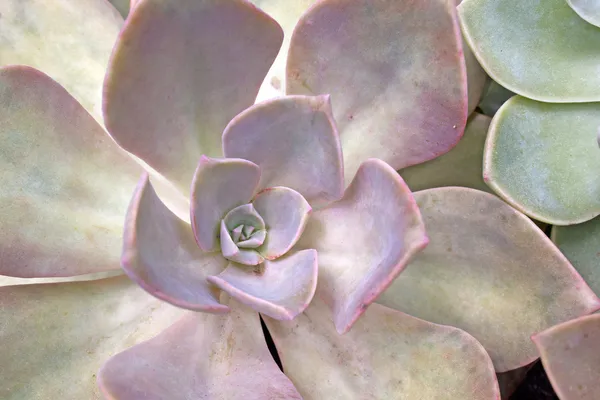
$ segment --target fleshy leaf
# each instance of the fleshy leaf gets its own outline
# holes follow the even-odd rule
[[[600,214],[600,181],[597,173],[600,169],[600,158],[596,144],[596,137],[600,121],[600,103],[576,104],[552,104],[536,102],[516,95],[505,103],[495,116],[489,130],[484,159],[484,179],[495,192],[511,205],[532,218],[555,225],[566,225],[584,222]]]
[[[30,66],[43,71],[68,90],[98,122],[102,123],[101,107],[102,101],[102,84],[112,48],[123,23],[123,17],[105,0],[79,0],[75,3],[71,0],[1,0],[0,5],[0,66],[11,64],[21,64]]]
[[[237,300],[251,307],[255,310],[278,320],[291,320],[304,311],[312,299],[316,289],[318,271],[317,254],[316,250],[303,250],[272,261],[266,261],[261,265],[251,268],[233,263],[228,266],[221,274],[206,279]]]
[[[561,400],[596,400],[600,391],[600,314],[596,314],[569,321],[553,327],[534,336],[532,338],[539,350],[542,362],[554,389]]]
[[[483,348],[473,337],[458,329],[433,324],[376,304],[372,305],[349,333],[341,337],[331,324],[329,308],[316,295],[310,306],[293,321],[282,322],[264,318],[276,345],[285,371],[305,400],[338,399],[392,399],[415,400],[429,399],[444,400],[499,400],[499,390],[491,361]]]
[[[554,226],[552,229],[552,239],[561,251],[569,260],[586,282],[596,294],[600,296],[600,217],[595,218],[582,224],[567,226]]]
[[[285,187],[273,187],[264,190],[256,195],[253,201],[254,207],[264,220],[266,225],[267,235],[263,245],[259,247],[258,251],[268,260],[273,260],[283,255],[297,243],[305,228],[312,209],[306,200],[297,192],[292,189]]]
[[[128,17],[114,50],[105,83],[104,108],[106,124],[111,134],[122,147],[139,157],[172,182],[183,192],[187,191],[200,154],[221,157],[221,135],[229,120],[253,103],[261,83],[279,49],[283,35],[277,23],[252,5],[242,1],[204,0],[150,0],[139,2]]]
[[[338,126],[343,150],[346,181],[350,181],[361,163],[370,157],[381,158],[397,170],[432,159],[450,150],[462,136],[467,118],[467,88],[465,64],[454,2],[443,0],[385,0],[374,3],[370,0],[344,2],[337,0],[325,0],[319,2],[302,16],[292,36],[286,74],[287,78],[286,88],[288,94],[331,94],[334,116]]]
[[[252,226],[259,230],[265,228],[265,224],[263,219],[260,214],[256,211],[251,203],[247,203],[237,207],[229,211],[225,216],[223,220],[227,229],[232,230],[241,225],[244,226]],[[240,236],[243,230],[243,226],[240,231]],[[234,239],[236,242],[240,238]]]
[[[220,304],[218,300],[218,291],[206,282],[206,277],[219,272],[227,266],[227,261],[218,253],[205,253],[197,246],[190,225],[177,217],[161,202],[148,180],[148,176],[144,175],[138,184],[129,208],[125,225],[122,265],[129,277],[151,294],[176,306],[196,311],[223,313],[228,311],[228,307]]]
[[[344,189],[342,152],[337,130],[331,112],[331,105],[328,96],[309,97],[305,96],[286,96],[255,105],[235,117],[227,127],[223,135],[223,148],[225,156],[250,160],[261,167],[261,175],[260,188],[283,186],[296,190],[311,204],[322,204],[341,198]]]
[[[468,99],[468,114],[471,115],[476,109],[484,91],[488,77],[486,73],[481,66],[462,35],[462,47],[465,61],[467,77]],[[455,0],[456,4],[460,4],[463,0]]]
[[[235,399],[256,400],[272,399],[297,400],[302,399],[290,381],[278,368],[270,354],[263,337],[258,315],[239,304],[232,304],[232,313],[223,316],[189,313],[171,327],[156,337],[116,355],[103,366],[99,373],[98,381],[104,396],[111,399],[179,400],[200,399],[231,400]]]
[[[114,278],[84,282],[10,286],[0,288],[0,340],[6,345],[0,346],[0,359],[4,360],[0,377],[0,397],[4,400],[101,399],[96,383],[96,372],[109,357],[157,334],[180,318],[183,312],[147,294],[125,276]]]
[[[381,160],[369,159],[362,164],[342,199],[326,208],[314,212],[297,247],[316,249],[319,255],[319,290],[325,293],[332,308],[335,326],[338,332],[345,333],[382,291],[386,289],[416,253],[425,247],[428,241],[419,210],[409,189],[397,173],[388,165]]]
[[[379,298],[377,302],[431,322],[458,327],[470,333],[481,342],[491,356],[497,372],[503,372],[523,366],[537,358],[537,353],[529,336],[560,322],[586,314],[600,308],[600,301],[555,246],[533,222],[494,195],[468,188],[449,187],[426,190],[415,193],[431,241],[426,249],[413,260],[410,265]]]
[[[254,266],[264,262],[264,257],[257,252],[256,250],[239,248],[237,244],[231,236],[226,227],[224,220],[222,220],[220,226],[220,237],[221,253],[226,259],[249,266]]]
[[[458,145],[447,153],[433,160],[400,170],[400,174],[412,191],[417,191],[436,187],[449,186],[464,186],[486,191],[491,191],[484,181],[482,174],[482,162],[485,142],[491,118],[475,112],[470,118],[462,138]]]
[[[192,182],[191,207],[191,216],[192,226],[198,245],[205,251],[214,251],[218,249],[218,242],[220,222],[230,210],[238,206],[248,203],[255,194],[260,177],[260,170],[258,166],[251,162],[239,159],[214,159],[202,156],[199,163]]]
[[[285,69],[292,33],[301,15],[318,0],[250,0],[251,2],[274,18],[281,26],[284,32],[284,37],[282,46],[262,85],[257,98],[257,102],[282,95],[285,90]]]
[[[582,18],[586,21],[600,28],[600,3],[596,0],[566,0],[570,7]]]
[[[141,170],[125,153],[121,151],[83,107],[57,83],[39,71],[26,66],[11,66],[0,69],[0,160],[1,178],[0,207],[2,214],[0,225],[0,274],[21,277],[55,277],[85,274],[119,268],[122,228],[131,193]]]
[[[541,101],[565,103],[600,101],[600,77],[597,66],[600,62],[600,54],[597,50],[600,46],[600,30],[584,21],[570,8],[565,0],[524,1],[520,0],[464,0],[458,8],[465,38],[482,66],[493,79],[509,90],[529,98]]]

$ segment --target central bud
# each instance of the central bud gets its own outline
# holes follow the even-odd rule
[[[265,242],[267,232],[264,220],[255,209],[253,205],[249,203],[237,207],[228,212],[221,221],[220,232],[221,251],[223,256],[231,261],[247,265],[256,265],[263,262],[264,258],[257,249]]]

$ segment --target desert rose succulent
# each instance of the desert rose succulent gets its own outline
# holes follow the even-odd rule
[[[593,9],[583,1],[550,0],[533,6],[514,0],[465,0],[457,9],[453,0],[348,0],[166,0],[116,1],[96,0],[5,0],[0,6],[0,161],[3,165],[0,274],[28,279],[6,281],[0,289],[0,337],[8,345],[1,348],[0,397],[8,399],[274,399],[500,399],[497,373],[516,371],[541,356],[561,397],[587,399],[594,391],[597,318],[587,315],[600,308],[596,254],[600,241],[595,177],[597,120],[594,80],[596,29]],[[284,366],[280,371],[266,345],[258,312],[262,316]],[[552,242],[536,224],[553,224]],[[537,37],[555,38],[550,44],[531,46]],[[566,126],[582,132],[566,136]]]

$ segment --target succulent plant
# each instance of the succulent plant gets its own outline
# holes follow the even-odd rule
[[[1,166],[0,325],[1,350],[0,398],[7,399],[352,399],[497,399],[508,398],[509,390],[497,382],[516,376],[540,356],[561,399],[591,399],[600,389],[598,340],[600,299],[600,182],[596,178],[600,88],[598,84],[600,10],[587,1],[449,0],[110,0],[4,0],[0,5],[0,159]],[[275,351],[268,349],[264,335],[273,339]]]

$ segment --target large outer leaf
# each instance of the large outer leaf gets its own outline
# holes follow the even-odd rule
[[[239,0],[145,0],[136,5],[127,20],[114,50],[105,83],[104,98],[104,113],[108,130],[121,146],[140,158],[176,185],[182,193],[187,193],[199,157],[203,154],[213,157],[221,157],[221,135],[229,120],[253,103],[262,81],[279,49],[283,34],[275,21],[250,4]]]
[[[500,396],[492,364],[486,352],[474,338],[459,329],[432,324],[376,304],[372,305],[348,333],[339,336],[331,323],[329,309],[321,298],[315,297],[308,309],[293,321],[283,322],[265,318],[282,360],[284,370],[305,400],[337,399],[341,400],[354,399],[376,400],[391,399],[414,400],[432,399],[439,400],[499,400]]]
[[[536,100],[552,102],[587,102],[600,100],[600,75],[597,70],[600,60],[600,30],[581,19],[567,4],[566,0],[464,0],[458,8],[462,26],[465,37],[481,65],[493,79],[511,91]]]
[[[182,311],[164,303],[147,294],[126,278],[122,276],[97,281],[0,287],[0,340],[3,344],[0,348],[0,361],[2,368],[0,375],[0,397],[4,400],[23,400],[74,399],[97,400],[101,399],[96,383],[96,373],[104,361],[113,355],[155,335],[173,323],[182,315]]]
[[[459,327],[470,333],[481,342],[490,355],[498,372],[504,372],[532,362],[538,356],[529,336],[557,323],[592,312],[600,307],[600,301],[555,246],[533,222],[494,195],[467,188],[450,187],[426,190],[414,194],[423,216],[430,243],[378,299],[380,303],[432,322]]]
[[[232,309],[231,313],[223,316],[189,313],[171,327],[156,337],[118,354],[106,363],[99,374],[99,384],[107,399],[124,400],[191,400],[201,399],[222,400],[301,400],[300,396],[288,378],[280,371],[270,355],[262,334],[258,314],[238,303],[228,302]]]
[[[0,5],[0,65],[17,64],[28,65],[43,71],[63,86],[101,123],[102,84],[111,51],[123,22],[121,15],[105,0],[1,0]]]
[[[339,128],[344,156],[346,182],[350,181],[361,163],[371,157],[381,158],[396,169],[420,163],[434,158],[450,150],[462,136],[467,118],[467,98],[466,71],[454,1],[442,0],[383,0],[375,2],[371,0],[325,0],[319,2],[302,17],[292,36],[288,60],[286,89],[288,94],[331,94],[333,113]]]
[[[0,254],[0,274],[23,277],[53,277],[85,274],[119,268],[119,258],[124,217],[132,190],[141,170],[108,136],[90,115],[57,83],[39,71],[23,66],[12,66],[0,69],[0,188]]]
[[[540,352],[542,362],[550,380],[561,400],[597,400],[600,392],[600,314],[578,318],[553,327],[532,337]]]

